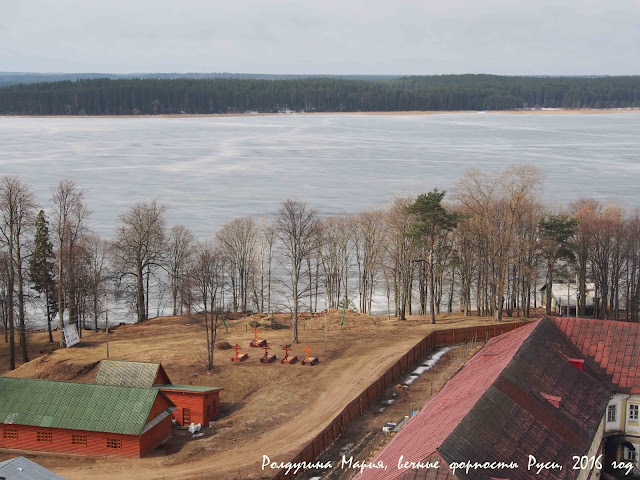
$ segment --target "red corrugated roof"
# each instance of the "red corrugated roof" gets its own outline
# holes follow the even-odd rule
[[[611,381],[623,391],[633,393],[640,393],[640,324],[606,320],[584,319],[551,317],[556,324],[579,349],[585,357],[611,377]]]
[[[535,321],[508,334],[491,339],[480,352],[471,359],[455,376],[455,381],[450,381],[433,397],[425,405],[402,429],[398,435],[374,457],[373,462],[382,461],[388,468],[387,470],[367,471],[354,478],[360,480],[389,480],[401,477],[403,470],[397,470],[398,459],[403,455],[404,461],[418,462],[430,457],[453,431],[509,363],[524,341],[536,327],[539,321]]]
[[[403,455],[403,461],[418,462],[439,455],[449,458],[472,453],[473,448],[488,455],[494,452],[499,460],[508,461],[524,447],[568,454],[587,447],[590,441],[586,433],[591,432],[603,414],[602,408],[613,391],[640,393],[640,332],[638,324],[601,320],[546,317],[538,321],[489,341],[407,424],[374,458],[374,462],[383,461],[388,467],[387,471],[371,470],[357,476],[357,480],[423,479],[439,473],[401,470],[397,468],[398,458]],[[501,417],[508,415],[514,429],[524,432],[525,438],[505,440]],[[485,442],[476,442],[456,450],[451,447],[476,434],[481,437],[490,436]],[[585,357],[584,372],[569,363],[569,359],[579,359],[581,353]],[[526,473],[513,471],[514,478],[528,478]],[[491,412],[485,409],[499,408],[501,412]]]
[[[437,468],[419,469],[408,470],[400,477],[396,480],[457,480],[457,478],[452,472],[449,467],[449,465],[443,457],[437,453],[436,453],[427,461],[433,465],[437,461],[441,467]]]

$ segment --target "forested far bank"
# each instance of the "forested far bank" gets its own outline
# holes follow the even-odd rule
[[[195,79],[189,78],[165,79],[87,79],[14,85],[0,88],[0,115],[146,115],[169,114],[218,114],[251,112],[270,113],[293,111],[303,112],[442,111],[510,110],[528,108],[587,108],[600,109],[640,107],[640,76],[612,77],[526,77],[483,75],[442,75],[407,77],[383,80],[353,80],[329,77],[273,80],[229,78]]]
[[[23,361],[28,361],[28,324],[38,323],[48,325],[50,341],[54,342],[53,328],[70,324],[95,330],[105,320],[107,298],[127,306],[132,319],[141,322],[162,312],[180,314],[220,311],[291,312],[295,342],[298,312],[347,307],[370,315],[376,308],[401,321],[411,314],[425,315],[458,310],[467,315],[494,315],[497,322],[510,315],[530,317],[532,308],[545,306],[548,313],[562,311],[570,300],[573,314],[637,322],[640,305],[640,209],[626,209],[587,198],[559,208],[544,204],[539,197],[543,175],[539,169],[528,166],[511,166],[502,171],[468,171],[449,192],[436,189],[413,198],[397,198],[386,209],[324,217],[304,201],[286,200],[274,216],[235,218],[202,242],[184,225],[166,225],[167,206],[156,201],[138,202],[122,212],[113,228],[113,237],[104,239],[92,232],[91,210],[82,187],[65,178],[53,186],[49,204],[37,206],[31,187],[15,176],[0,177],[0,318],[5,342],[10,343],[12,369],[18,347]],[[541,291],[553,291],[554,305],[550,296],[542,305]]]

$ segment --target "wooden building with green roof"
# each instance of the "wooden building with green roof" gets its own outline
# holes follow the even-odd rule
[[[205,426],[219,415],[220,407],[219,393],[223,388],[214,387],[187,385],[173,385],[162,365],[158,363],[138,362],[114,360],[102,360],[99,365],[94,384],[125,386],[143,388],[157,388],[175,404],[176,408],[172,413],[172,417],[179,425],[188,425],[192,423],[199,423]]]
[[[0,377],[0,448],[84,455],[118,455],[128,457],[142,457],[169,437],[171,430],[171,413],[177,408],[160,389],[65,382],[7,377]]]

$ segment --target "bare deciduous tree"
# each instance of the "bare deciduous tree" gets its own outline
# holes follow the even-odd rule
[[[321,223],[322,245],[319,251],[321,263],[324,275],[325,293],[328,308],[336,308],[349,303],[348,282],[352,252],[351,241],[353,234],[353,220],[346,216],[338,216],[324,219]]]
[[[463,208],[463,213],[470,215],[486,248],[486,263],[491,267],[488,273],[490,309],[495,315],[497,321],[501,321],[505,304],[505,281],[508,267],[514,252],[517,222],[522,214],[522,209],[532,202],[532,194],[541,185],[542,173],[539,169],[528,166],[512,166],[499,173],[468,170],[455,187],[455,195]]]
[[[315,210],[309,208],[306,203],[290,200],[286,200],[279,210],[276,220],[276,234],[280,242],[282,250],[283,267],[289,276],[287,286],[291,293],[291,305],[293,325],[292,341],[298,343],[298,311],[300,300],[306,293],[307,287],[301,281],[305,274],[306,259],[316,251],[321,240],[318,215]]]
[[[75,303],[76,290],[75,292],[74,261],[78,243],[87,230],[86,221],[90,213],[84,202],[84,191],[78,188],[74,182],[68,179],[60,181],[54,189],[51,201],[53,209],[53,214],[57,245],[58,267],[58,313],[60,321],[60,346],[64,346],[64,310],[68,306],[70,323],[77,322],[77,311]]]
[[[260,273],[259,308],[261,312],[265,312],[265,300],[266,306],[268,312],[271,312],[271,300],[273,248],[275,241],[275,230],[273,224],[267,220],[263,220],[258,227],[257,254],[257,258],[258,268]],[[266,283],[266,292],[265,289],[265,281]]]
[[[194,290],[196,301],[202,303],[205,328],[207,351],[207,368],[212,369],[214,365],[215,342],[218,336],[218,329],[222,323],[218,295],[222,287],[222,271],[224,267],[222,256],[213,244],[209,243],[198,244],[190,269],[191,284]]]
[[[9,303],[10,299],[9,284],[9,276],[10,262],[8,253],[4,251],[0,251],[0,316],[4,331],[4,339],[5,343],[9,343]]]
[[[385,228],[383,211],[362,212],[357,216],[355,226],[354,243],[355,249],[356,261],[358,268],[358,285],[360,296],[360,309],[362,313],[371,313],[372,302],[377,276],[380,271],[385,240],[384,235]]]
[[[8,287],[8,312],[10,355],[10,368],[15,369],[14,335],[15,315],[14,307],[15,297],[17,296],[20,341],[22,361],[29,362],[27,343],[24,297],[24,268],[25,248],[27,241],[25,235],[34,226],[35,212],[35,207],[32,193],[29,187],[18,178],[13,176],[5,176],[0,179],[0,238],[7,248],[9,256]]]
[[[591,254],[594,220],[596,214],[600,207],[599,203],[595,200],[589,199],[582,199],[569,205],[569,210],[570,214],[579,220],[576,236],[576,255],[578,279],[578,288],[579,296],[578,301],[579,315],[585,315],[586,299],[586,288],[590,255]]]
[[[91,312],[93,317],[94,329],[98,331],[98,319],[103,311],[102,299],[106,293],[108,268],[108,257],[109,245],[97,235],[87,235],[83,243],[83,260],[86,282],[85,288],[91,303]]]
[[[251,281],[250,276],[252,269],[251,263],[255,256],[255,252],[257,231],[252,217],[241,217],[224,226],[217,234],[216,238],[229,261],[229,265],[231,269],[230,276],[234,305],[234,310],[247,311],[249,287]]]
[[[178,315],[178,295],[182,288],[182,284],[185,277],[195,241],[195,237],[191,231],[186,227],[182,225],[177,225],[172,227],[169,233],[168,258],[168,262],[171,290],[173,309],[173,315]],[[182,307],[179,312],[182,313]]]
[[[411,298],[413,283],[413,276],[415,268],[415,262],[418,258],[414,243],[411,238],[412,220],[407,208],[411,202],[409,198],[397,198],[387,212],[387,231],[386,256],[388,263],[389,278],[392,283],[395,296],[395,315],[400,320],[406,320],[407,311],[411,314]]]
[[[164,214],[167,208],[154,200],[150,202],[141,202],[135,205],[119,217],[115,241],[113,245],[114,263],[121,279],[131,277],[135,279],[135,287],[137,318],[139,322],[148,319],[147,303],[145,300],[148,295],[148,284],[152,268],[162,265],[164,259],[165,227]],[[145,289],[145,279],[147,283]]]

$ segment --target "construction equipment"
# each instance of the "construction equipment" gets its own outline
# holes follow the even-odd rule
[[[306,352],[306,356],[304,360],[302,361],[302,365],[308,365],[312,366],[318,363],[320,358],[316,357],[310,357],[311,348],[307,345],[304,350]]]
[[[239,351],[240,347],[237,343],[235,346],[235,356],[234,356],[229,359],[233,362],[240,362],[244,361],[250,357],[247,353],[243,353]]]
[[[263,348],[267,345],[267,341],[266,339],[260,340],[258,340],[258,331],[257,327],[253,329],[254,336],[254,340],[249,343],[249,346],[255,348]]]
[[[282,364],[292,364],[297,362],[299,357],[295,356],[289,357],[288,353],[293,349],[291,349],[291,345],[290,343],[288,344],[282,344],[281,346],[285,352],[285,357],[279,362]]]
[[[275,361],[276,361],[276,355],[269,355],[269,350],[272,348],[267,344],[265,343],[262,347],[265,351],[264,355],[260,360],[261,363],[271,363]]]

